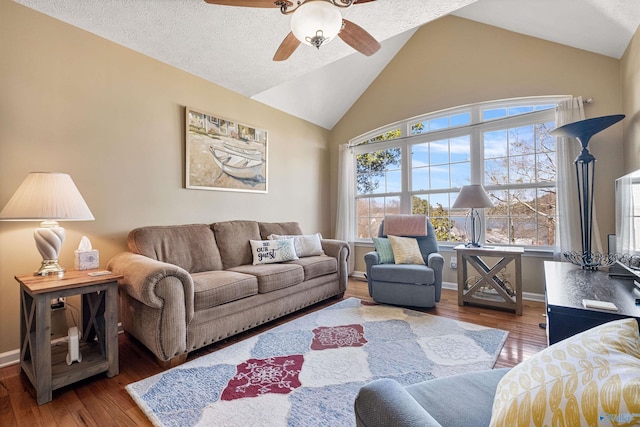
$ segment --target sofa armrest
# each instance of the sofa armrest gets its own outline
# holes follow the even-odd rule
[[[350,254],[350,249],[349,245],[346,241],[331,239],[321,239],[322,248],[326,255],[335,258],[338,263],[338,268],[339,284],[341,291],[346,291],[348,281],[349,271],[348,261]]]
[[[393,427],[397,426],[418,427],[436,427],[440,425],[399,383],[391,379],[379,379],[371,382],[361,388],[355,400],[354,408],[357,427]]]
[[[185,270],[175,265],[154,260],[145,256],[128,252],[124,252],[114,256],[108,263],[107,268],[116,274],[124,275],[119,281],[120,288],[124,290],[129,296],[154,309],[169,310],[173,312],[172,318],[183,317],[187,326],[194,315],[194,285],[191,275]],[[175,316],[181,311],[182,316]]]

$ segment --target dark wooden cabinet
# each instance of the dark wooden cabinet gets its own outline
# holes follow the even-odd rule
[[[634,317],[640,321],[640,306],[636,305],[636,299],[640,299],[640,289],[636,287],[632,279],[622,279],[610,277],[606,271],[584,270],[578,266],[565,262],[545,261],[545,292],[547,319],[547,333],[549,345],[598,325],[614,320],[625,318]],[[614,311],[585,308],[583,304],[584,299],[613,302],[619,310]]]

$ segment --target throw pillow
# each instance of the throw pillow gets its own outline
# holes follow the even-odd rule
[[[309,235],[284,235],[270,234],[267,238],[270,240],[293,239],[295,249],[297,257],[306,257],[311,256],[324,255],[321,242],[322,237],[320,233]]]
[[[274,263],[298,259],[294,248],[293,239],[282,239],[280,240],[268,240],[264,241],[254,240],[250,240],[253,257],[253,265]]]
[[[492,411],[491,426],[542,425],[557,426],[638,425],[640,421],[640,337],[636,318],[614,321],[598,326],[557,343],[540,352],[516,366],[503,377],[498,385]]]
[[[425,263],[420,250],[417,240],[414,238],[392,236],[388,236],[392,248],[395,261],[395,264],[417,264],[424,265]]]
[[[379,259],[379,263],[384,264],[394,264],[395,262],[394,255],[391,244],[388,238],[382,238],[374,237],[373,240],[376,252],[378,252]]]

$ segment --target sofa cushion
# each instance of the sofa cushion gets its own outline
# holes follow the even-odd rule
[[[261,240],[259,227],[257,222],[253,221],[245,221],[239,220],[214,223],[211,226],[214,232],[216,240],[219,244],[220,255],[224,269],[227,269],[241,265],[252,264],[253,258],[249,240]]]
[[[267,239],[269,235],[273,234],[282,235],[301,235],[303,234],[298,222],[280,222],[274,223],[258,222],[261,238],[263,240]]]
[[[297,257],[306,257],[311,256],[324,255],[321,242],[322,238],[320,233],[309,235],[286,235],[270,234],[268,237],[269,240],[293,239],[295,249]]]
[[[337,272],[338,268],[337,260],[335,258],[327,256],[314,256],[301,258],[291,261],[287,263],[296,264],[302,266],[304,271],[304,280],[307,281],[314,278]]]
[[[249,265],[236,266],[230,270],[253,275],[258,279],[258,292],[262,294],[285,288],[291,286],[296,285],[304,281],[304,271],[302,266],[289,263],[279,263],[275,264]]]
[[[254,295],[258,294],[258,283],[255,276],[235,272],[222,270],[224,271],[215,271],[192,274],[194,285],[194,310],[197,311],[213,307]]]
[[[196,273],[204,271],[221,270],[223,266],[215,237],[209,226],[202,224],[194,224],[190,225],[164,226],[152,226],[137,228],[131,231],[128,236],[128,247],[130,251],[160,261],[176,265],[191,273]]]
[[[294,246],[293,239],[281,239],[279,240],[250,240],[252,251],[253,261],[252,265],[276,263],[298,259]]]
[[[552,345],[514,367],[498,384],[492,411],[491,426],[538,425],[592,426],[609,424],[618,425],[640,425],[640,338],[637,319],[631,318],[609,322],[593,328]]]

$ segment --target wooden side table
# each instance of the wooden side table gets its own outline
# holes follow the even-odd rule
[[[36,400],[39,405],[52,400],[52,391],[105,371],[108,378],[119,374],[117,330],[118,312],[118,289],[117,280],[123,276],[111,274],[92,277],[88,274],[95,270],[82,271],[72,270],[65,272],[64,277],[52,276],[15,276],[20,285],[21,305],[21,318],[20,325],[21,347],[20,358],[21,368],[29,378],[36,391]],[[50,337],[51,323],[51,299],[81,294],[82,298],[82,312],[80,328],[82,332],[79,348],[82,357],[81,361],[67,365],[66,358],[68,346],[52,346]]]
[[[524,252],[524,248],[511,246],[507,247],[488,246],[480,247],[467,247],[463,245],[459,245],[454,248],[457,254],[458,274],[458,304],[461,306],[467,303],[514,310],[516,315],[522,315],[522,289],[521,256]],[[515,282],[513,286],[502,278],[499,273],[512,262],[515,263]],[[493,257],[499,258],[497,262],[491,266],[482,258]],[[480,275],[471,277],[467,273],[469,264]]]

